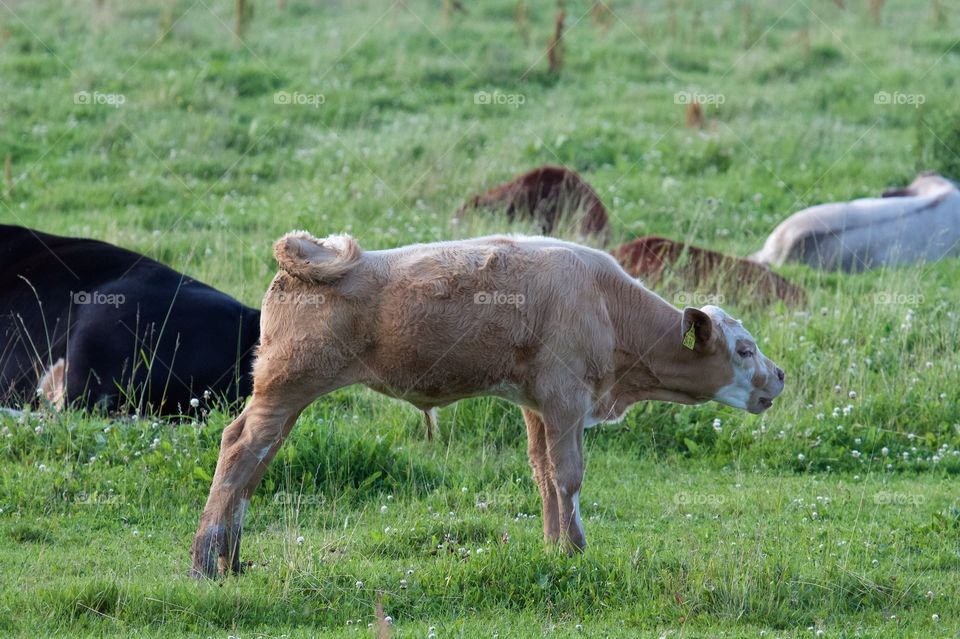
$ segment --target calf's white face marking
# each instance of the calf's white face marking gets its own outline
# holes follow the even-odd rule
[[[782,393],[784,386],[784,372],[762,353],[751,334],[745,329],[740,321],[732,318],[721,309],[715,306],[704,306],[701,310],[710,316],[719,334],[719,346],[726,349],[733,374],[732,381],[718,390],[713,399],[721,403],[757,414],[763,412],[771,406],[775,398]]]

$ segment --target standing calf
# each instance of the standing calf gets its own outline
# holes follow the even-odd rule
[[[200,577],[239,571],[239,544],[244,515],[256,486],[302,410],[317,397],[357,382],[426,411],[470,396],[493,395],[520,404],[527,429],[529,458],[542,499],[545,538],[577,550],[586,546],[579,510],[579,494],[584,472],[583,431],[594,424],[618,419],[637,400],[661,400],[690,404],[714,400],[759,414],[784,390],[784,372],[763,355],[743,325],[714,306],[678,310],[628,276],[608,254],[571,243],[540,237],[491,237],[366,252],[348,235],[320,240],[300,231],[281,238],[273,248],[280,267],[263,300],[260,347],[254,367],[254,395],[242,414],[225,429],[211,491],[192,545],[193,571]]]

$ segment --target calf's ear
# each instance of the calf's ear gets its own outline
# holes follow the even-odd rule
[[[705,352],[711,350],[712,338],[714,329],[712,320],[706,313],[696,307],[685,307],[683,311],[683,316],[681,324],[681,340],[684,347],[694,351]]]

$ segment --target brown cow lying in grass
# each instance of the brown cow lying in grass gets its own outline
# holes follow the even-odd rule
[[[683,290],[688,293],[705,287],[728,298],[765,305],[781,300],[790,305],[803,305],[807,299],[803,289],[791,283],[766,267],[745,259],[725,255],[717,252],[656,236],[646,236],[625,244],[611,252],[624,269],[633,276],[643,278],[651,287],[663,283],[667,288]]]
[[[467,201],[458,212],[458,217],[464,216],[468,211],[480,209],[495,212],[505,212],[509,220],[528,219],[536,222],[541,233],[548,235],[561,231],[568,231],[571,235],[594,236],[606,242],[608,231],[608,217],[605,207],[593,188],[575,172],[564,167],[547,165],[532,170]]]
[[[572,243],[540,237],[489,237],[366,252],[348,235],[320,240],[298,231],[281,238],[273,248],[280,267],[263,300],[260,347],[254,369],[254,394],[241,415],[224,430],[218,463],[192,548],[194,574],[208,577],[239,570],[239,544],[244,516],[254,490],[302,410],[323,393],[358,383],[427,410],[469,397],[492,395],[520,404],[527,429],[529,458],[542,498],[545,538],[578,550],[586,545],[577,502],[584,473],[583,431],[594,424],[619,419],[633,403],[647,399],[693,404],[714,400],[759,414],[784,390],[784,372],[763,355],[743,325],[715,307],[677,309],[627,275],[608,254]]]

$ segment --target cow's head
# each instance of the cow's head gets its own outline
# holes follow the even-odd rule
[[[773,400],[784,390],[784,372],[761,352],[754,339],[741,323],[716,306],[705,306],[701,308],[688,307],[683,310],[680,338],[687,378],[683,392],[703,400],[713,400],[757,414],[772,406]]]

